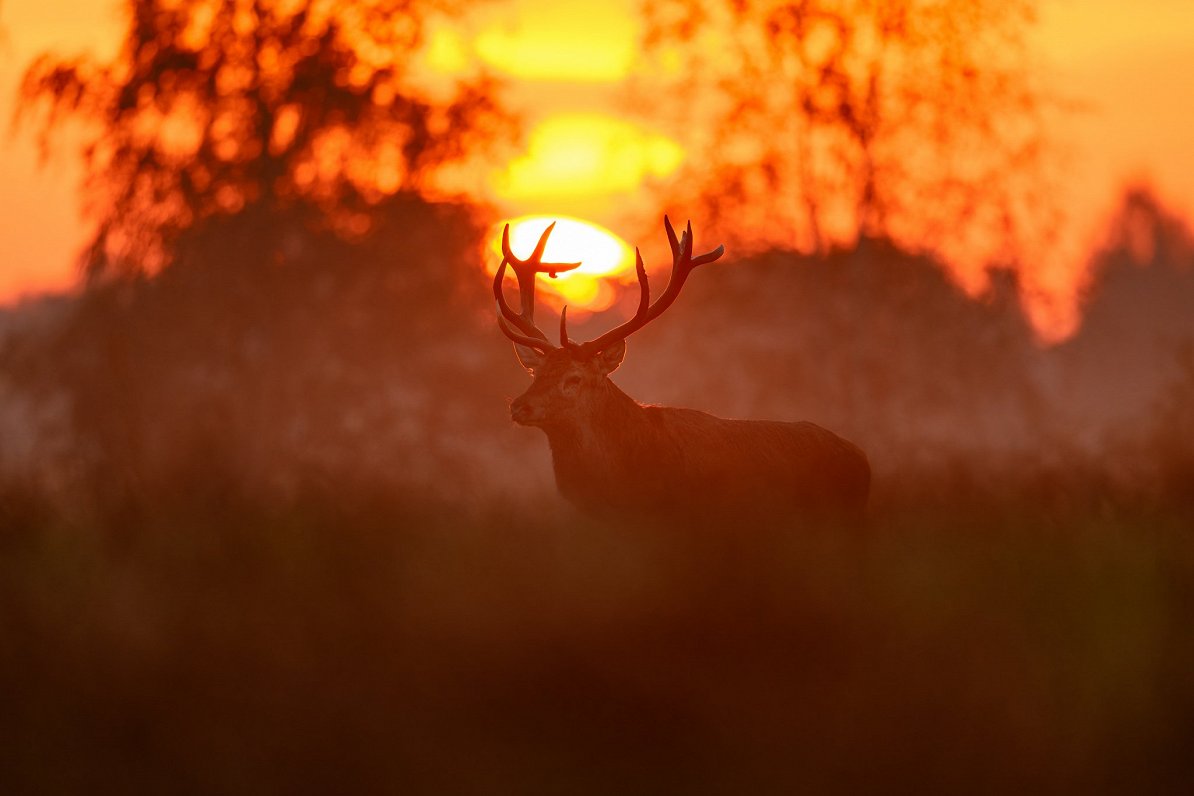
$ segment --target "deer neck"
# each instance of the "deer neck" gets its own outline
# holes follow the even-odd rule
[[[588,411],[564,423],[545,429],[552,452],[557,484],[566,497],[577,501],[579,492],[590,495],[614,488],[633,455],[631,441],[640,439],[646,418],[644,408],[607,379],[603,391],[590,403]]]

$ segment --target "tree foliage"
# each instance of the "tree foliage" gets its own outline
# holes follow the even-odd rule
[[[655,0],[645,5],[648,50],[674,78],[689,130],[698,131],[690,143],[694,177],[729,230],[765,220],[777,232],[778,242],[808,252],[851,244],[861,237],[888,237],[906,248],[956,256],[983,250],[984,259],[1005,259],[1030,242],[1052,221],[1044,188],[1045,142],[1042,120],[1049,104],[1028,74],[1024,33],[1032,18],[1030,2],[995,0]]]
[[[369,227],[371,210],[382,198],[404,192],[427,194],[438,167],[459,160],[479,142],[493,139],[508,121],[495,102],[492,81],[480,74],[445,87],[428,84],[418,73],[417,55],[434,14],[456,10],[456,0],[205,0],[193,4],[169,0],[126,0],[127,29],[120,53],[109,62],[44,54],[27,69],[22,86],[22,115],[37,115],[43,147],[49,146],[61,122],[70,116],[85,122],[86,199],[97,230],[84,263],[90,274],[153,270],[170,261],[171,244],[202,219],[257,207],[265,220],[297,205],[316,209],[340,231],[358,233]]]

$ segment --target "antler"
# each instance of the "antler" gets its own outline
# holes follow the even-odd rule
[[[543,263],[542,259],[548,239],[555,226],[554,221],[543,232],[532,254],[524,260],[516,257],[512,252],[509,239],[509,223],[504,226],[502,241],[503,260],[494,278],[493,289],[497,307],[499,328],[514,342],[544,352],[556,348],[548,342],[545,334],[534,324],[535,274],[546,273],[553,278],[559,272],[572,270],[579,267],[582,263]],[[519,288],[521,312],[515,313],[506,302],[503,291],[503,281],[507,264],[514,270]]]
[[[569,340],[566,327],[566,306],[561,316],[561,345],[586,355],[592,355],[624,339],[659,316],[675,301],[689,275],[696,267],[719,259],[724,253],[724,246],[720,245],[712,251],[693,257],[693,233],[690,221],[679,241],[669,219],[665,214],[664,223],[673,257],[672,272],[669,282],[662,295],[653,304],[649,304],[650,293],[646,272],[640,253],[636,246],[636,272],[640,289],[640,301],[635,315],[629,320],[592,341],[577,344]]]

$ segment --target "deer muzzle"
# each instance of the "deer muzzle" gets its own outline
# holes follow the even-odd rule
[[[511,407],[511,416],[513,421],[521,425],[534,425],[541,420],[541,413],[538,407],[533,405],[532,401],[526,400],[526,396],[521,396],[512,402]]]

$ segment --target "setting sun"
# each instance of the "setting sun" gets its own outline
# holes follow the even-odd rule
[[[616,234],[597,224],[575,218],[563,216],[528,215],[510,221],[510,246],[517,256],[529,254],[548,225],[555,222],[556,226],[548,241],[544,255],[544,262],[582,262],[581,268],[539,281],[540,294],[553,306],[569,305],[579,310],[600,311],[613,303],[615,295],[608,278],[630,270],[633,263],[633,250]],[[495,271],[501,257],[501,224],[491,234],[490,247],[493,258],[490,271]]]

